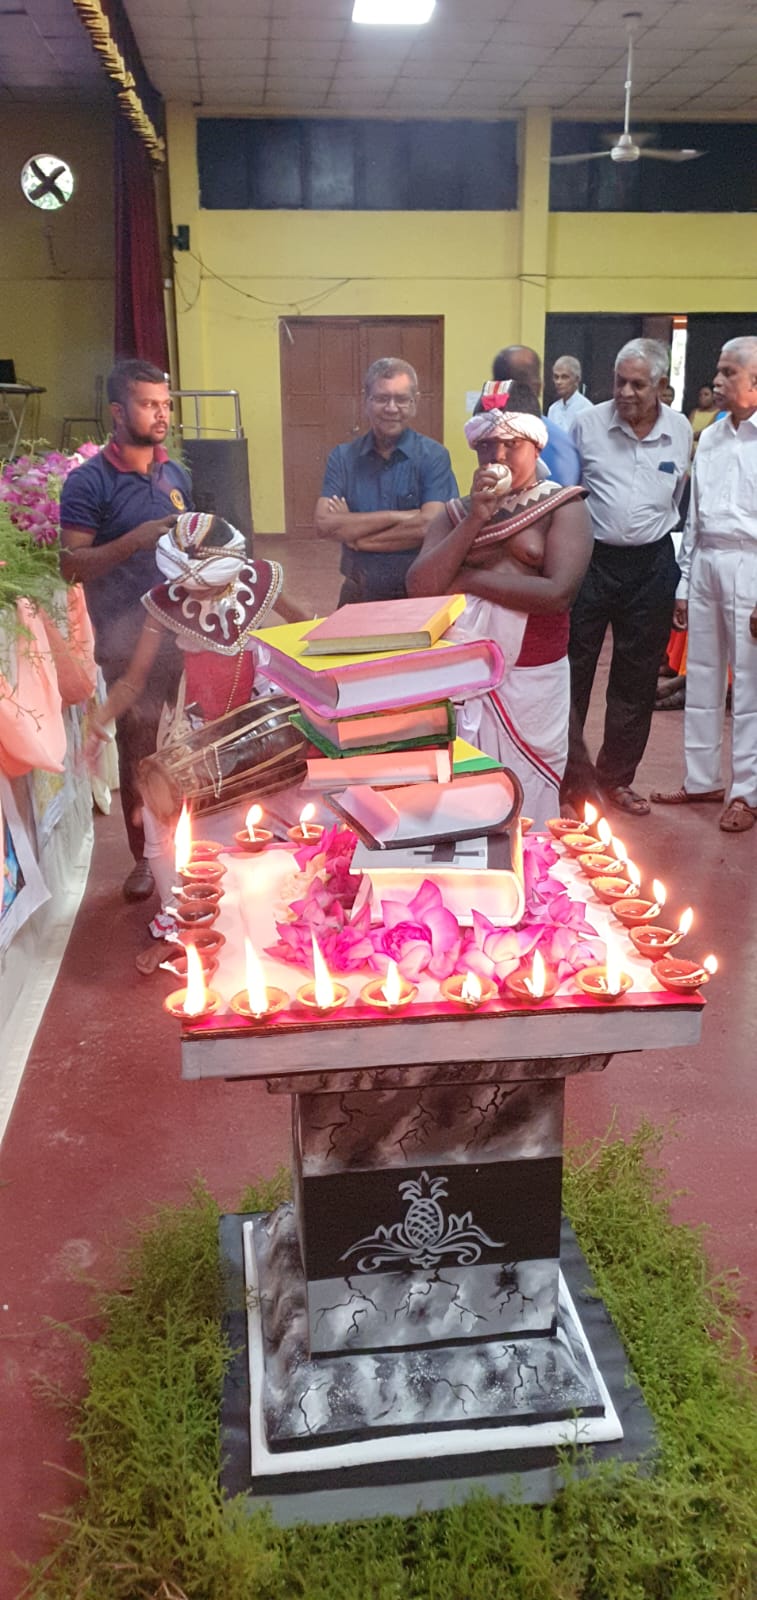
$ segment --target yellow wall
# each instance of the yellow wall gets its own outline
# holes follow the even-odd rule
[[[521,193],[518,213],[390,213],[206,211],[199,210],[194,115],[189,107],[168,107],[168,142],[172,221],[190,225],[192,254],[176,256],[176,305],[181,381],[184,388],[239,388],[249,444],[254,521],[258,532],[284,529],[279,342],[279,319],[288,315],[443,316],[445,320],[445,440],[462,483],[469,477],[470,457],[462,442],[465,395],[488,377],[492,353],[504,344],[521,340],[542,350],[545,313],[744,311],[754,306],[755,218],[745,215],[548,214],[549,114],[529,110],[521,127]]]
[[[57,447],[63,415],[91,413],[95,375],[107,373],[112,360],[113,300],[112,116],[109,104],[94,108],[77,109],[40,103],[0,108],[0,145],[3,155],[0,187],[0,357],[14,359],[18,378],[46,388],[40,402],[39,433]],[[45,152],[61,156],[71,164],[78,184],[73,197],[61,212],[43,213],[24,199],[19,182],[20,170],[28,157]]]

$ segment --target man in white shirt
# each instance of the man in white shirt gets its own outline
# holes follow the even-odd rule
[[[580,390],[582,371],[579,361],[574,357],[568,355],[559,357],[552,369],[553,384],[558,397],[550,406],[548,412],[548,419],[570,434],[576,417],[583,411],[591,408],[591,403]]]
[[[727,341],[721,353],[713,386],[717,402],[728,413],[701,433],[693,468],[691,505],[679,559],[681,572],[674,613],[674,625],[689,629],[684,733],[685,775],[683,788],[669,793],[652,793],[653,802],[672,804],[723,800],[721,757],[727,669],[732,671],[732,779],[719,827],[731,833],[750,831],[757,819],[757,336]]]
[[[573,425],[572,438],[580,454],[595,542],[591,563],[572,610],[569,648],[573,707],[572,745],[578,748],[577,732],[584,729],[596,668],[608,625],[612,627],[613,647],[606,699],[604,738],[596,763],[596,783],[608,802],[636,815],[649,813],[649,802],[631,787],[647,742],[654,705],[659,665],[669,636],[678,575],[671,532],[676,526],[690,458],[692,431],[687,419],[661,402],[660,392],[667,380],[668,352],[657,340],[636,339],[623,346],[615,360],[614,398],[582,412]],[[561,794],[572,805],[579,798],[571,782],[571,754]]]

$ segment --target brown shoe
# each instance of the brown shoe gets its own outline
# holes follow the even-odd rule
[[[721,830],[730,833],[739,833],[751,830],[757,820],[757,811],[753,808],[740,796],[731,801],[721,816],[719,825]]]
[[[125,880],[122,889],[124,899],[128,902],[136,902],[146,900],[153,894],[155,887],[153,875],[149,864],[145,859],[137,861]]]

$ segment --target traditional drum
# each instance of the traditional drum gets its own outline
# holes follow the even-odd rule
[[[143,798],[157,818],[165,824],[175,820],[185,799],[195,814],[215,812],[248,798],[255,799],[300,782],[306,775],[306,739],[290,721],[290,714],[298,709],[295,702],[281,695],[260,696],[189,733],[167,741],[156,753],[145,758],[139,766],[139,780]]]

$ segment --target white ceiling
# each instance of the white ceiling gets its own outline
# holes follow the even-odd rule
[[[418,28],[362,28],[351,23],[351,0],[124,0],[150,78],[165,97],[219,113],[496,117],[541,104],[567,116],[619,116],[622,110],[625,49],[623,13],[633,7],[643,11],[636,44],[634,112],[640,117],[757,119],[757,0],[636,0],[549,0],[438,0],[431,23]],[[102,93],[104,74],[70,0],[0,0],[0,99]]]

